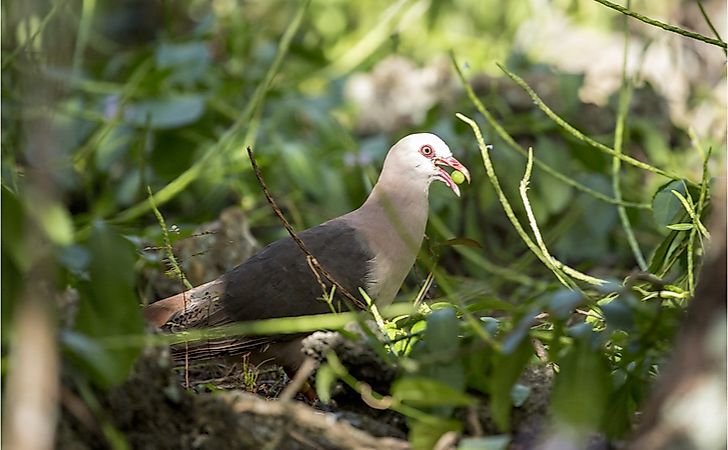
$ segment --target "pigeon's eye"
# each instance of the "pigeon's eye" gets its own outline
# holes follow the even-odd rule
[[[429,158],[434,154],[432,147],[428,145],[425,145],[420,148],[420,153],[425,156]]]

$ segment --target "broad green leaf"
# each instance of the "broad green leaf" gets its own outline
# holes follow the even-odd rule
[[[423,421],[417,420],[411,420],[409,423],[409,433],[408,438],[413,450],[432,450],[440,438],[447,432],[460,432],[462,429],[462,422],[455,420],[435,418],[433,416],[432,420]]]
[[[492,374],[489,389],[491,397],[491,410],[494,421],[500,430],[505,431],[509,429],[510,425],[510,415],[512,404],[511,392],[514,384],[520,375],[533,354],[531,344],[528,339],[523,339],[512,354],[497,353],[493,355],[492,366]]]
[[[496,318],[487,316],[479,318],[483,323],[483,327],[490,335],[494,336],[497,332],[500,324],[500,320]]]
[[[473,312],[479,312],[481,311],[491,313],[495,310],[511,311],[514,309],[514,305],[508,302],[495,297],[489,297],[491,296],[478,299],[478,300],[468,304],[467,307],[468,311]]]
[[[542,171],[536,170],[533,176],[533,194],[530,195],[545,207],[549,214],[554,214],[559,212],[565,208],[574,197],[573,188],[567,184]],[[557,143],[554,139],[550,138],[545,135],[540,135],[534,146],[534,155],[550,166],[559,168],[568,171],[573,162],[569,156],[565,151],[563,143]]]
[[[61,203],[53,202],[45,205],[34,205],[35,211],[33,214],[39,222],[47,237],[55,244],[60,246],[71,245],[74,234],[74,229],[71,217],[67,209]]]
[[[684,215],[686,215],[685,211],[680,201],[672,192],[674,190],[684,195],[686,193],[685,188],[685,183],[679,180],[674,180],[661,187],[655,195],[652,202],[652,211],[653,217],[658,227],[666,227],[671,224]]]
[[[659,274],[666,266],[670,261],[675,252],[682,246],[685,245],[686,234],[676,231],[671,231],[663,240],[661,244],[657,247],[650,258],[649,271],[650,273]]]
[[[139,102],[129,105],[125,111],[124,117],[127,122],[135,126],[144,128],[148,126],[153,129],[168,129],[180,127],[194,122],[202,116],[205,108],[204,100],[201,95],[188,94],[184,95],[178,95]]]
[[[531,388],[528,386],[519,383],[515,383],[511,389],[510,393],[513,406],[518,407],[522,406],[528,398],[531,392]]]
[[[411,377],[407,376],[399,379],[395,382],[392,388],[392,396],[401,401],[417,406],[439,406],[444,405],[463,406],[472,404],[475,400],[465,393],[437,380],[424,377]]]
[[[599,305],[605,318],[607,325],[611,328],[617,330],[631,331],[634,326],[634,309],[628,305],[624,299],[621,296],[613,300]]]
[[[580,194],[576,201],[581,205],[584,223],[593,234],[593,238],[605,236],[613,227],[617,222],[617,212],[613,205],[598,200],[585,194]],[[583,182],[591,188],[607,195],[612,195],[611,183],[607,177],[600,175],[591,175],[583,177]],[[583,245],[585,241],[581,241],[579,245]]]
[[[427,338],[426,340],[428,349],[433,352],[455,352],[459,346],[458,332],[459,334],[459,322],[457,318],[455,310],[451,307],[434,310],[426,319],[427,327]]]
[[[602,428],[608,437],[615,439],[623,438],[626,433],[632,429],[632,419],[637,409],[637,403],[634,399],[632,393],[633,383],[629,380],[611,394],[606,409],[603,421]]]
[[[575,344],[559,362],[560,370],[556,378],[551,402],[554,413],[557,419],[584,432],[596,431],[604,416],[610,389],[609,368],[601,351],[594,351],[589,340],[582,337],[576,340]]]
[[[537,313],[533,310],[528,312],[522,317],[520,319],[512,331],[504,338],[501,350],[502,353],[507,354],[514,353],[527,336],[530,329],[534,322],[534,319]]]
[[[470,438],[465,438],[461,440],[456,450],[507,450],[511,440],[510,435],[493,435],[493,436]]]
[[[29,265],[27,252],[23,249],[24,245],[23,235],[25,230],[24,226],[26,221],[25,212],[23,205],[15,194],[9,190],[3,184],[0,205],[1,209],[0,214],[1,225],[2,251],[12,259],[18,269],[22,269]]]
[[[548,305],[549,310],[554,318],[562,320],[568,318],[576,307],[578,305],[583,301],[582,295],[575,291],[564,288],[552,293]]]
[[[69,330],[66,330],[61,333],[61,341],[71,360],[84,370],[90,377],[94,381],[103,387],[109,387],[122,381],[126,378],[127,371],[121,371],[122,365],[115,354],[102,346],[90,336]]]
[[[491,352],[490,347],[486,347],[482,341],[473,341],[470,348],[466,349],[465,357],[463,361],[465,366],[466,376],[466,380],[468,388],[477,390],[485,394],[489,394],[489,388]]]
[[[75,333],[79,336],[73,336],[69,342],[69,348],[77,361],[82,361],[81,365],[92,368],[93,381],[101,387],[107,388],[122,382],[126,377],[141,349],[132,346],[109,348],[99,347],[94,338],[143,333],[143,324],[137,297],[134,290],[134,270],[135,252],[130,243],[103,223],[99,222],[93,225],[88,245],[90,251],[89,280],[83,282],[78,286],[81,295]]]
[[[211,54],[207,43],[198,41],[178,44],[168,43],[163,43],[157,47],[155,55],[155,60],[157,67],[164,69],[170,69],[169,81],[190,84],[202,78],[209,69],[211,58]]]

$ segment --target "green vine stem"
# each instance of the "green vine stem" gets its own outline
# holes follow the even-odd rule
[[[620,178],[621,160],[617,155],[622,155],[622,149],[625,125],[632,93],[632,89],[633,85],[627,76],[627,54],[629,39],[629,31],[625,17],[624,30],[624,40],[621,78],[622,78],[619,96],[618,114],[614,134],[614,147],[615,155],[612,160],[612,184],[615,198],[622,201],[622,194]],[[637,241],[626,210],[623,206],[618,205],[618,213],[630,247],[638,265],[643,272],[648,272],[648,266]]]
[[[509,71],[502,65],[497,63],[498,67],[526,92],[540,109],[559,126],[577,139],[600,151],[618,158],[622,161],[631,165],[642,169],[671,179],[678,180],[683,179],[679,175],[666,171],[623,154],[618,154],[615,150],[588,137],[571,125],[549,108],[528,84],[521,78],[515,74]]]
[[[645,16],[635,12],[630,9],[606,0],[593,0],[603,5],[620,12],[621,13],[634,18],[650,25],[697,40],[720,47],[725,51],[728,47],[728,44],[722,40],[710,38],[698,33],[686,30]]]
[[[453,53],[451,51],[450,55],[454,66],[467,95],[475,107],[484,117],[499,136],[508,146],[521,154],[525,157],[527,153],[525,149],[519,145],[495,119],[493,115],[489,112],[475,94],[471,86],[465,78],[457,62]],[[572,187],[606,203],[621,205],[627,207],[643,209],[651,209],[651,205],[647,203],[625,202],[621,202],[609,196],[590,188],[567,176],[559,172],[539,159],[535,157],[533,162],[537,167],[553,177]]]
[[[566,275],[585,282],[596,285],[600,285],[605,283],[605,281],[582,273],[565,265],[554,258],[549,258],[533,241],[527,234],[514,212],[500,185],[499,181],[495,173],[489,154],[490,146],[486,146],[480,129],[474,120],[458,112],[456,116],[471,127],[478,143],[486,172],[490,181],[493,186],[507,216],[521,238],[530,250],[548,267],[552,270],[557,278],[569,288],[574,288],[573,282],[564,282]],[[530,205],[526,198],[525,208],[530,209]],[[530,160],[532,165],[533,160],[531,156]],[[527,170],[527,176],[531,170]]]

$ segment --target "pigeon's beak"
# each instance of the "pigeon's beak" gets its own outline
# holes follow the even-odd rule
[[[470,183],[470,175],[468,169],[452,156],[440,157],[435,158],[435,163],[438,170],[438,176],[435,178],[443,182],[460,198],[460,191],[457,183],[455,183],[449,173],[443,169],[440,165],[448,166],[460,172],[464,175],[466,180]]]

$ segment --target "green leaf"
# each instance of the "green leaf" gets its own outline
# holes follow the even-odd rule
[[[408,438],[413,450],[432,450],[440,438],[447,432],[460,432],[462,429],[462,422],[448,419],[439,419],[426,421],[420,420],[412,420],[409,424],[409,433]]]
[[[673,224],[667,225],[667,228],[671,230],[680,231],[686,231],[690,230],[695,226],[691,223],[677,223]]]
[[[337,378],[334,370],[328,363],[324,363],[317,369],[315,384],[316,382],[316,391],[319,398],[324,404],[328,404],[331,399],[331,391]]]
[[[560,371],[556,378],[552,398],[552,409],[557,419],[574,427],[584,432],[596,431],[603,418],[610,390],[609,368],[601,351],[595,351],[589,339],[581,336],[559,362]]]
[[[652,205],[652,215],[658,227],[665,227],[676,222],[676,220],[686,214],[684,209],[680,201],[672,192],[674,190],[684,195],[686,192],[685,187],[685,183],[679,180],[674,180],[660,187],[653,198]]]
[[[686,234],[675,231],[671,231],[653,253],[650,259],[649,272],[655,274],[660,274],[670,261],[673,255],[680,247],[685,245]]]
[[[523,405],[528,398],[531,392],[531,388],[528,386],[519,383],[515,383],[511,389],[510,396],[514,407],[519,407]]]
[[[426,341],[428,349],[432,352],[455,352],[459,346],[458,332],[459,334],[459,322],[457,318],[455,310],[451,307],[447,307],[436,310],[429,314],[426,319],[427,327],[426,331],[427,335]]]
[[[479,299],[467,305],[467,310],[471,312],[477,312],[486,311],[490,313],[495,310],[511,311],[514,309],[514,305],[508,302],[492,296],[488,296]]]
[[[74,229],[71,217],[67,209],[60,203],[53,202],[43,206],[39,205],[35,205],[33,214],[38,220],[43,230],[49,239],[54,243],[61,246],[69,245],[73,242]]]
[[[633,397],[632,389],[634,388],[632,381],[628,381],[613,392],[610,397],[604,417],[602,427],[607,436],[613,439],[619,439],[624,437],[624,435],[632,429],[632,419],[636,411],[636,403]]]
[[[211,53],[206,43],[198,41],[178,44],[163,43],[157,47],[155,55],[155,62],[157,66],[162,69],[171,69],[168,81],[189,84],[202,78],[208,70],[211,60]]]
[[[65,351],[69,353],[70,359],[80,367],[98,384],[103,387],[109,387],[122,381],[126,378],[126,372],[119,373],[120,364],[113,352],[111,352],[104,348],[95,340],[89,336],[69,330],[66,330],[61,333],[61,341],[64,347]]]
[[[462,406],[469,405],[474,403],[474,399],[465,393],[437,380],[424,377],[408,377],[397,379],[392,388],[392,396],[400,401],[417,406],[421,406],[425,407],[446,405],[457,406]]]
[[[500,323],[499,319],[492,317],[487,316],[479,318],[483,324],[483,328],[492,336],[495,336],[498,330]]]
[[[1,209],[0,214],[1,226],[2,252],[12,259],[18,269],[25,269],[29,264],[29,257],[23,246],[24,224],[26,220],[24,207],[17,196],[3,185],[1,193],[0,205]],[[20,284],[19,279],[15,282]]]
[[[628,331],[628,332],[632,330],[634,326],[634,315],[635,311],[626,302],[622,297],[620,297],[610,301],[599,305],[602,311],[608,326],[613,329]]]
[[[129,105],[125,111],[124,117],[127,122],[135,126],[143,128],[148,126],[153,129],[168,129],[180,127],[197,121],[203,114],[205,106],[202,96],[198,95],[177,95],[170,97],[144,101]]]
[[[511,440],[510,435],[494,435],[492,436],[473,438],[465,438],[461,440],[456,450],[507,450]]]
[[[137,297],[134,290],[134,273],[135,251],[128,241],[99,221],[93,225],[88,245],[90,251],[89,280],[79,283],[79,291],[81,295],[76,325],[76,335],[69,337],[68,348],[73,354],[74,358],[80,365],[91,369],[92,380],[101,387],[108,388],[122,382],[127,376],[140,350],[136,347],[117,347],[112,350],[99,346],[94,338],[139,334],[143,333],[143,323]]]
[[[552,294],[548,304],[549,311],[550,311],[554,318],[562,320],[568,318],[576,307],[578,305],[584,300],[581,294],[572,290],[564,288],[557,291]]]
[[[522,343],[528,334],[534,322],[537,313],[533,310],[526,313],[518,322],[514,328],[504,339],[501,348],[501,352],[504,354],[514,353]]]
[[[492,369],[493,371],[490,381],[489,389],[491,397],[491,411],[495,422],[500,430],[505,431],[509,429],[510,425],[510,415],[512,404],[512,399],[511,394],[514,384],[533,355],[533,351],[529,340],[523,339],[512,354],[497,353],[493,355]]]

